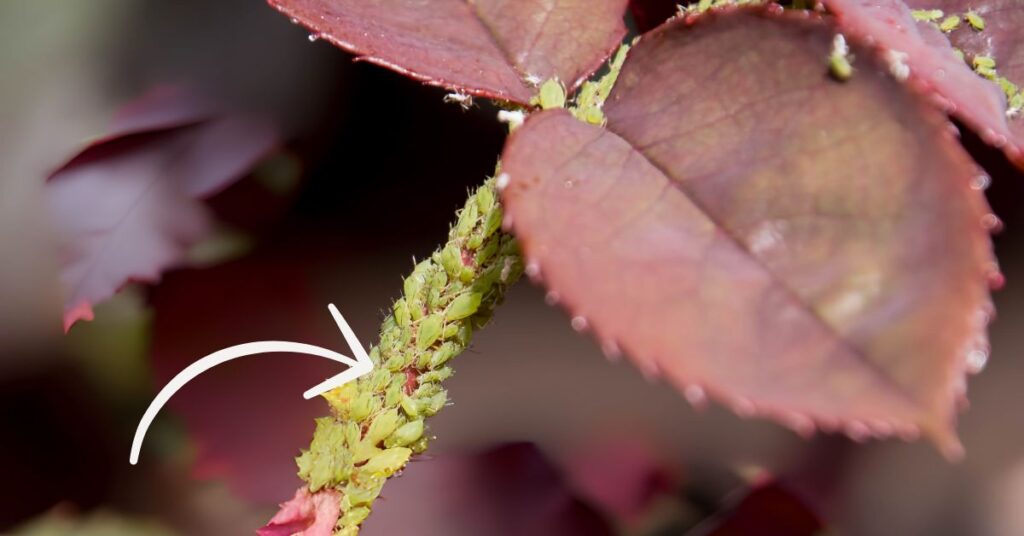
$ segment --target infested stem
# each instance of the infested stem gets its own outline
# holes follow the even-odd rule
[[[440,384],[453,373],[447,362],[467,348],[474,331],[484,326],[504,297],[506,290],[522,276],[523,264],[515,239],[501,230],[502,209],[493,177],[470,195],[450,231],[447,242],[414,269],[404,281],[402,297],[394,302],[391,313],[382,322],[379,341],[369,352],[374,368],[372,373],[324,394],[333,414],[316,420],[316,429],[310,447],[297,458],[300,477],[307,482],[311,492],[332,488],[341,493],[341,512],[335,532],[340,536],[355,536],[388,478],[402,470],[413,455],[423,452],[429,443],[424,419],[437,413],[447,403],[447,392]]]

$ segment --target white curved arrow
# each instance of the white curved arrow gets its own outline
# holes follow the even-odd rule
[[[200,374],[222,363],[244,356],[265,353],[302,353],[331,359],[348,365],[348,369],[309,389],[303,394],[304,398],[309,399],[371,372],[373,368],[373,364],[365,350],[334,304],[329,304],[328,308],[354,355],[354,359],[324,348],[307,344],[284,341],[263,341],[240,344],[223,349],[206,356],[190,365],[173,378],[158,394],[143,415],[135,434],[130,455],[130,464],[137,464],[143,440],[149,427],[159,411],[174,394],[187,383]]]

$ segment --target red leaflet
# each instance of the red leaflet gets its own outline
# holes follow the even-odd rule
[[[335,525],[339,515],[341,494],[333,490],[322,490],[313,494],[304,486],[297,490],[295,496],[290,500],[282,504],[279,512],[263,527],[256,531],[257,536],[331,536],[334,532]]]
[[[786,485],[775,481],[771,481],[753,487],[740,501],[727,511],[706,522],[693,531],[692,536],[743,536],[754,534],[761,536],[815,536],[825,531],[826,527],[816,512],[795,493],[789,490]]]
[[[157,281],[163,270],[180,262],[187,248],[205,236],[209,219],[200,200],[214,194],[242,176],[257,161],[267,154],[276,141],[276,134],[268,124],[250,117],[214,116],[207,105],[186,94],[160,90],[128,105],[115,119],[110,134],[93,143],[54,173],[46,184],[46,197],[62,250],[61,277],[66,293],[64,325],[67,330],[77,319],[92,319],[92,305],[108,298],[128,281]]]
[[[945,36],[930,23],[914,21],[908,6],[901,0],[822,0],[829,10],[835,13],[841,30],[849,36],[856,36],[874,43],[893,71],[904,69],[910,81],[924,91],[935,93],[942,107],[980,135],[988,143],[1004,150],[1011,160],[1024,168],[1024,122],[1018,118],[1008,120],[1006,102],[1002,90],[994,83],[974,73],[968,65],[956,55]],[[986,7],[979,12],[991,12],[992,29],[987,28],[980,36],[969,35],[973,30],[963,23],[954,40],[958,46],[966,46],[965,52],[988,51],[987,43],[996,43],[1007,68],[1005,76],[1021,78],[1024,73],[1020,58],[1024,58],[1024,47],[1018,45],[1024,33],[1024,5],[1009,0],[1001,4],[992,1],[991,11]],[[929,8],[943,7],[953,14],[964,14],[970,4],[989,4],[981,2],[951,1],[947,2],[918,0],[910,3]]]
[[[530,272],[536,273],[563,299],[578,330],[590,326],[606,349],[624,349],[646,374],[662,374],[694,400],[709,391],[743,415],[766,414],[805,434],[819,427],[842,427],[852,436],[927,433],[952,457],[961,451],[953,427],[957,397],[962,394],[968,357],[987,350],[985,327],[990,309],[986,276],[994,267],[984,219],[988,211],[981,194],[970,187],[977,169],[954,138],[945,119],[889,75],[887,67],[856,42],[857,70],[846,83],[831,79],[827,64],[835,29],[821,20],[751,9],[705,15],[692,24],[678,21],[645,36],[629,56],[606,108],[607,129],[583,124],[562,110],[535,114],[509,141],[502,160],[510,181],[504,196],[514,231],[520,237]]]
[[[361,0],[269,0],[271,5],[310,29],[312,39],[322,37],[367,61],[379,64],[432,84],[468,93],[526,104],[535,92],[534,85],[550,78],[557,78],[573,88],[598,67],[626,33],[622,19],[627,0],[475,0],[387,0],[372,2]]]

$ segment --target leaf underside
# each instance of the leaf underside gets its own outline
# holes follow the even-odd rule
[[[617,46],[625,34],[623,18],[627,0],[357,0],[268,0],[271,5],[321,37],[367,61],[373,62],[429,83],[472,94],[526,104],[536,92],[535,84],[555,77],[573,88],[600,66],[611,50]]]
[[[503,155],[503,170],[510,178],[504,194],[510,223],[520,240],[529,267],[574,316],[573,327],[589,327],[609,354],[624,350],[647,374],[662,374],[696,402],[708,391],[743,415],[765,414],[805,434],[816,428],[843,429],[853,437],[928,434],[951,458],[961,451],[954,429],[957,399],[964,394],[966,354],[987,349],[985,325],[991,310],[986,278],[993,265],[990,240],[982,222],[989,210],[970,180],[979,172],[955,139],[944,117],[891,77],[869,49],[852,42],[858,70],[846,83],[829,78],[827,58],[836,29],[823,19],[756,8],[714,12],[689,21],[678,20],[644,36],[628,57],[604,111],[609,121],[604,129],[580,122],[561,109],[535,114],[511,137]]]
[[[932,23],[914,21],[909,8],[940,9],[949,14],[961,16],[973,7],[978,6],[978,12],[985,15],[986,27],[984,31],[973,30],[964,22],[952,37],[953,44],[968,54],[968,59],[978,52],[987,55],[995,51],[999,61],[1007,67],[1003,75],[1024,84],[1024,45],[1020,44],[1024,26],[1024,3],[1013,0],[966,1],[962,0],[915,0],[905,3],[901,0],[821,0],[831,13],[835,13],[842,32],[864,39],[871,39],[884,54],[895,54],[909,69],[909,81],[920,91],[934,94],[941,107],[980,135],[986,142],[1003,150],[1011,160],[1024,169],[1024,121],[1019,118],[1007,119],[1005,96],[996,84],[974,73],[964,60],[957,56],[945,35]]]

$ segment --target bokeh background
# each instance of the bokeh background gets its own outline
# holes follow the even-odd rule
[[[137,421],[157,390],[187,364],[226,345],[281,338],[336,348],[342,343],[325,306],[335,302],[367,343],[413,262],[434,250],[468,191],[492,171],[506,131],[487,103],[467,109],[442,101],[445,93],[351,58],[303,31],[258,0],[6,0],[0,4],[0,365],[0,466],[4,489],[0,503],[0,532],[7,534],[251,535],[299,485],[292,459],[311,437],[314,417],[327,413],[324,402],[302,400],[301,391],[338,371],[333,363],[305,356],[259,356],[230,362],[196,379],[176,395],[151,428],[139,466],[128,465],[128,452]],[[770,422],[741,419],[715,404],[698,412],[670,387],[647,381],[627,364],[611,363],[526,281],[515,288],[493,322],[457,362],[449,391],[454,404],[431,421],[431,453],[385,489],[385,498],[367,525],[366,534],[511,534],[518,521],[535,519],[549,533],[653,535],[687,534],[1024,535],[1024,285],[1024,177],[969,136],[964,140],[994,176],[988,198],[1006,225],[995,244],[1008,284],[994,296],[998,311],[988,369],[969,381],[971,404],[959,427],[969,455],[960,463],[947,463],[928,443],[867,442],[820,434],[809,442]],[[100,134],[123,105],[158,87],[186,87],[231,113],[258,115],[276,126],[280,143],[243,178],[209,200],[219,229],[186,264],[166,273],[157,285],[133,284],[96,309],[96,320],[62,331],[57,252],[42,188],[48,175]]]

